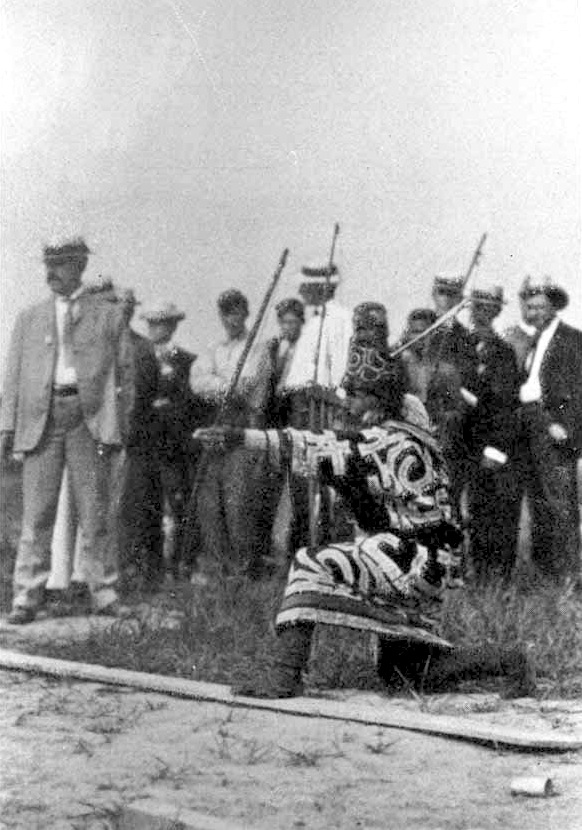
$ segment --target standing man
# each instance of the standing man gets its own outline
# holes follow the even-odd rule
[[[154,414],[152,421],[152,443],[157,455],[161,477],[164,531],[163,536],[163,560],[175,579],[179,576],[180,564],[181,540],[187,501],[191,488],[193,476],[193,454],[190,436],[196,425],[196,404],[189,382],[191,368],[197,356],[178,346],[174,339],[178,325],[186,315],[172,303],[159,302],[142,312],[141,316],[147,323],[149,340],[152,344],[158,367],[158,388],[153,402]]]
[[[417,396],[426,407],[427,401],[429,384],[435,371],[435,367],[429,335],[403,351],[402,356],[405,371],[408,391]],[[406,327],[401,341],[403,345],[423,332],[436,322],[437,318],[436,312],[429,308],[416,308],[408,314]]]
[[[301,301],[295,298],[286,298],[278,303],[275,309],[280,330],[279,335],[269,340],[268,348],[271,365],[271,389],[270,400],[267,410],[267,418],[270,426],[288,426],[290,417],[290,402],[289,395],[285,390],[287,379],[293,360],[296,348],[305,320],[305,314],[304,307]]]
[[[467,407],[461,395],[461,387],[470,387],[474,381],[477,363],[477,358],[469,331],[453,316],[429,337],[434,370],[427,392],[427,408],[436,428],[449,469],[451,480],[451,498],[459,516],[461,509],[461,497],[468,480],[467,449],[465,438]],[[437,274],[434,280],[432,293],[437,319],[462,301],[463,278]]]
[[[299,286],[299,293],[310,315],[302,330],[286,380],[285,386],[291,397],[291,408],[292,426],[303,429],[309,425],[309,399],[315,380],[322,391],[334,391],[340,388],[347,364],[350,339],[352,335],[352,316],[350,311],[342,306],[334,297],[340,281],[338,267],[333,266],[304,266],[301,272],[304,279]],[[325,313],[322,326],[321,315]]]
[[[116,587],[118,576],[116,557],[107,544],[108,486],[112,455],[120,450],[123,438],[123,427],[118,400],[120,357],[127,325],[123,307],[100,294],[83,291],[82,278],[90,251],[83,239],[77,238],[44,248],[47,283],[54,296],[21,312],[16,321],[7,362],[0,423],[2,456],[12,444],[13,451],[23,454],[23,508],[22,529],[13,578],[13,606],[8,622],[21,625],[33,621],[44,597],[44,590],[50,573],[51,539],[64,467],[69,469],[83,535],[88,583],[95,614],[120,614]]]
[[[525,380],[520,389],[521,412],[523,429],[522,438],[527,493],[532,513],[532,559],[539,575],[546,581],[560,582],[569,578],[575,581],[580,579],[580,521],[577,491],[576,463],[582,449],[582,332],[562,322],[557,314],[568,305],[568,294],[560,287],[547,279],[539,283],[528,280],[524,288],[527,320],[536,329],[534,344],[525,362]]]
[[[478,358],[477,374],[471,388],[462,387],[461,392],[469,408],[466,433],[470,465],[468,496],[470,522],[469,535],[469,554],[472,571],[477,582],[484,582],[493,576],[509,582],[515,559],[520,502],[520,496],[515,487],[514,454],[516,448],[519,377],[513,349],[493,330],[493,322],[501,311],[504,303],[502,287],[497,286],[490,289],[474,289],[471,294],[472,337]]]
[[[529,278],[526,278],[520,288],[518,295],[521,319],[518,323],[506,329],[503,333],[503,338],[513,347],[516,358],[518,368],[520,372],[524,371],[525,362],[533,343],[535,335],[535,328],[528,322],[527,315],[527,303],[526,299],[529,283]]]
[[[267,517],[272,516],[270,489],[263,488],[266,466],[261,456],[253,456],[236,449],[227,459],[206,456],[201,459],[189,508],[189,538],[185,540],[190,558],[196,557],[196,545],[200,547],[198,559],[199,570],[192,575],[193,584],[203,585],[212,577],[237,574],[259,579],[270,550],[271,527]],[[215,411],[220,409],[250,334],[246,324],[249,312],[248,300],[240,290],[230,288],[218,297],[218,313],[226,335],[194,364],[190,378],[193,391]],[[255,346],[248,357],[236,391],[229,402],[229,409],[224,414],[225,422],[233,426],[264,426],[270,381],[270,369],[267,351],[264,344]]]
[[[164,570],[163,563],[162,517],[163,513],[161,473],[159,459],[155,447],[155,428],[156,412],[154,405],[158,395],[160,373],[153,346],[149,339],[139,334],[132,328],[127,329],[132,352],[134,381],[132,394],[126,404],[127,434],[127,458],[120,496],[118,516],[120,563],[123,581],[127,589],[137,588],[147,592],[154,591],[162,579]],[[129,326],[139,303],[133,291],[128,290],[122,297]]]

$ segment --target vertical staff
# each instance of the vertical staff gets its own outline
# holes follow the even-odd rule
[[[340,229],[339,224],[335,222],[328,263],[325,275],[325,292],[321,306],[318,335],[315,354],[315,360],[309,404],[309,427],[312,432],[317,429],[317,400],[319,376],[319,366],[324,327],[327,309],[327,299],[330,293],[331,277],[333,273],[335,248]],[[318,528],[321,505],[321,493],[316,475],[312,475],[309,479],[309,529],[310,545],[314,548],[318,543]],[[323,428],[325,421],[325,402],[322,395],[319,410],[319,427]]]

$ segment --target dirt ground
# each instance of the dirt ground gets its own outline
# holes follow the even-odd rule
[[[120,807],[150,793],[180,809],[190,809],[231,820],[234,827],[280,830],[291,828],[352,830],[356,828],[410,828],[460,830],[553,830],[579,830],[582,826],[582,752],[539,754],[501,750],[394,729],[248,709],[234,709],[223,704],[175,699],[168,696],[93,683],[59,680],[0,670],[2,702],[0,718],[0,828],[90,830],[115,830]],[[582,733],[582,705],[579,701],[501,701],[496,694],[435,696],[430,702],[431,712],[535,728],[541,723],[561,734]],[[557,795],[543,799],[511,796],[510,787],[513,778],[532,775],[552,777]],[[369,703],[370,694],[337,692],[338,699]],[[22,647],[22,634],[10,638],[5,629],[0,638],[4,647]],[[419,702],[402,698],[400,705],[410,712]],[[378,694],[375,706],[385,705]]]

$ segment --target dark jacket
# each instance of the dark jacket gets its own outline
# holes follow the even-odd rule
[[[151,341],[130,329],[129,338],[132,353],[134,382],[133,389],[133,399],[129,408],[128,447],[133,448],[146,448],[151,445],[153,438],[152,432],[156,414],[154,402],[158,394],[160,375],[158,364]]]
[[[466,407],[460,394],[460,387],[470,388],[476,381],[477,357],[470,332],[460,323],[455,318],[450,326],[444,326],[431,335],[429,340],[430,360],[433,365],[432,377],[428,385],[426,405],[431,417],[436,424],[450,423],[450,419],[453,415],[459,430],[465,415]]]
[[[474,334],[471,339],[478,359],[476,375],[466,388],[477,398],[476,406],[470,408],[467,415],[466,432],[467,445],[472,455],[480,457],[485,447],[490,446],[511,456],[517,433],[517,411],[519,403],[519,390],[520,380],[514,351],[512,347],[496,334],[492,334],[491,338],[481,342]]]
[[[550,422],[559,422],[568,432],[568,444],[578,455],[582,450],[582,331],[560,322],[544,356],[540,369],[540,384],[542,392],[542,404]]]
[[[154,405],[156,413],[154,431],[158,449],[167,455],[181,454],[188,449],[193,431],[198,425],[197,412],[199,402],[190,387],[190,369],[197,356],[179,347],[174,347],[166,354],[157,358],[159,374],[159,383]]]

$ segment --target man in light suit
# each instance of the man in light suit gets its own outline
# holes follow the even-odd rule
[[[557,313],[568,305],[568,295],[564,290],[547,279],[537,284],[529,281],[524,290],[527,307],[527,320],[536,330],[532,347],[525,361],[524,381],[520,389],[522,427],[521,450],[525,472],[527,493],[532,513],[532,559],[539,575],[546,581],[560,582],[566,579],[580,582],[580,546],[579,509],[577,493],[576,462],[582,448],[582,332],[562,322]]]
[[[66,465],[71,479],[86,550],[89,586],[94,613],[120,614],[117,592],[117,564],[107,542],[107,515],[109,507],[109,481],[113,458],[123,442],[123,421],[119,391],[124,370],[124,338],[128,326],[123,306],[105,292],[85,291],[81,280],[91,251],[79,237],[43,249],[48,283],[53,297],[24,310],[17,318],[8,355],[0,421],[1,455],[11,450],[23,455],[23,510],[22,529],[13,578],[13,607],[8,621],[13,624],[31,623],[42,603],[50,569],[50,546],[62,476]]]

